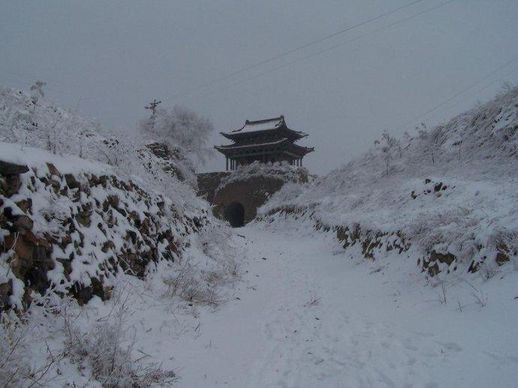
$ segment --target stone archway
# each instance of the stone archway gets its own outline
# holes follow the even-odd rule
[[[237,176],[226,183],[222,184],[229,175],[229,172],[216,172],[212,173],[198,174],[198,181],[199,195],[203,195],[213,206],[213,214],[217,217],[229,221],[233,227],[243,226],[253,220],[257,214],[257,209],[265,203],[271,194],[275,193],[283,186],[286,181],[293,180],[281,175],[265,175]],[[304,170],[299,170],[303,173],[297,181],[302,182],[307,182],[307,175],[303,176]]]
[[[224,218],[229,222],[232,227],[240,227],[244,226],[244,222],[245,210],[242,204],[238,202],[233,202],[228,205],[224,207]]]

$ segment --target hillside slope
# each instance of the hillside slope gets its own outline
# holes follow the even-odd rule
[[[440,272],[484,270],[489,276],[499,266],[513,260],[516,266],[518,246],[518,87],[497,96],[494,100],[456,117],[447,123],[430,130],[423,128],[412,136],[408,135],[398,140],[385,133],[370,152],[308,185],[287,185],[260,210],[263,217],[271,222],[284,214],[310,219],[320,229],[333,230],[346,247],[360,243],[362,255],[369,258],[379,257],[394,249],[400,252],[412,250],[420,266],[433,276]]]
[[[154,384],[168,384],[177,379],[172,369],[163,370],[148,352],[145,360],[135,347],[133,315],[138,304],[143,309],[162,303],[159,313],[171,320],[171,308],[193,312],[198,308],[214,308],[224,300],[227,288],[238,279],[239,271],[230,228],[212,216],[209,205],[196,196],[194,173],[182,152],[161,143],[145,143],[118,136],[52,104],[44,99],[9,89],[0,89],[0,231],[0,385],[5,387],[34,386],[131,386],[148,387]],[[130,303],[128,287],[147,287]],[[143,305],[142,293],[151,295]]]
[[[165,147],[147,134],[144,137],[140,131],[125,132],[112,129],[109,130],[90,120],[86,119],[72,111],[64,109],[40,95],[0,86],[0,141],[40,148],[57,155],[72,155],[84,159],[98,161],[115,167],[118,175],[126,178],[138,176],[146,188],[155,188],[158,184],[159,190],[168,191],[168,185],[173,185],[176,192],[183,187],[177,184],[177,180],[184,181],[195,187],[196,181],[192,164],[180,150]],[[186,194],[188,198],[192,194],[189,189]],[[167,156],[167,162],[163,161]]]

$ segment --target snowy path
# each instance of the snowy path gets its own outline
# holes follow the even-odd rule
[[[516,322],[518,303],[509,293],[516,291],[516,277],[505,279],[495,291],[488,287],[489,298],[505,298],[507,305],[489,302],[484,309],[468,299],[456,299],[446,304],[439,303],[439,290],[403,282],[394,273],[405,268],[383,269],[374,273],[372,264],[355,262],[344,258],[343,252],[332,253],[333,241],[324,236],[309,232],[303,236],[281,231],[268,231],[252,225],[239,230],[248,251],[244,280],[235,291],[236,300],[230,301],[215,311],[201,313],[198,335],[181,335],[173,342],[174,362],[181,377],[178,387],[208,387],[217,386],[240,387],[466,387],[515,387],[518,380],[518,334]],[[463,293],[460,288],[456,298],[464,298]],[[457,308],[457,303],[465,304],[461,312]]]

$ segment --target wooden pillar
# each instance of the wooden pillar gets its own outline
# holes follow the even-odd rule
[[[226,157],[226,171],[228,171],[228,157]]]

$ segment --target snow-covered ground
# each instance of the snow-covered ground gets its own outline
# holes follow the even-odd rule
[[[518,212],[518,91],[517,87],[439,127],[399,141],[386,134],[373,150],[339,170],[302,186],[296,170],[287,169],[294,178],[264,206],[262,220],[233,231],[209,216],[206,225],[195,233],[185,229],[182,254],[169,261],[161,260],[147,268],[145,277],[138,278],[121,272],[113,278],[113,297],[103,302],[96,296],[83,306],[59,293],[36,294],[27,314],[19,321],[14,311],[1,313],[0,354],[14,355],[0,359],[0,385],[19,386],[8,376],[13,370],[27,386],[147,386],[156,381],[166,382],[174,370],[179,387],[497,387],[517,387],[518,375],[518,228],[516,216]],[[85,173],[118,174],[134,179],[156,197],[167,192],[176,214],[205,215],[209,205],[196,198],[191,187],[166,174],[155,177],[153,163],[147,171],[132,169],[143,162],[132,153],[107,167],[95,154],[85,156],[98,162],[66,156],[69,143],[55,143],[52,119],[58,112],[42,101],[7,90],[1,110],[0,128],[9,142],[0,144],[1,159],[29,165],[32,169],[21,178],[21,191],[1,203],[16,208],[11,202],[31,197],[34,206],[35,232],[45,232],[52,223],[38,214],[44,201],[59,195],[66,198],[68,191],[46,189],[45,179],[55,177],[60,190],[67,180],[49,169],[48,160],[62,173],[71,172],[84,177]],[[426,273],[418,261],[436,254],[453,254],[460,263],[442,263],[441,274]],[[112,188],[94,189],[78,199],[102,203]],[[158,226],[181,230],[185,226],[174,217],[161,219]],[[273,167],[253,165],[241,170],[239,174],[261,174]],[[100,234],[88,239],[84,253],[100,239]],[[11,276],[11,262],[4,256],[4,274]],[[28,126],[36,118],[42,123],[43,132]],[[91,226],[102,231],[95,212]],[[481,264],[479,271],[468,271],[472,263]],[[34,196],[25,189],[30,183],[36,188]],[[29,146],[47,147],[54,155]],[[367,255],[371,246],[380,254]],[[352,241],[339,237],[347,231]],[[124,200],[128,193],[117,193]]]
[[[179,386],[286,387],[447,387],[514,387],[518,378],[518,330],[516,326],[518,315],[518,273],[512,272],[484,283],[477,277],[471,282],[445,286],[446,304],[442,288],[427,286],[417,271],[414,260],[397,257],[393,260],[367,264],[362,259],[346,258],[342,249],[335,243],[332,235],[316,233],[310,228],[301,228],[294,222],[291,230],[255,225],[241,229],[250,259],[244,281],[235,294],[240,300],[228,304],[202,324],[199,338],[184,337],[178,342],[176,360],[182,379]]]
[[[123,310],[122,344],[131,343],[133,357],[175,372],[180,379],[173,385],[179,387],[428,387],[515,387],[518,379],[518,272],[511,269],[511,262],[499,268],[500,272],[488,280],[479,273],[441,283],[428,281],[415,265],[415,257],[395,254],[379,260],[365,261],[358,246],[343,250],[333,233],[315,232],[312,223],[287,219],[281,223],[254,223],[236,230],[236,235],[213,235],[194,237],[192,246],[184,255],[185,263],[201,263],[199,258],[206,254],[236,259],[242,280],[238,282],[231,281],[213,298],[216,303],[192,304],[173,296],[165,282],[175,273],[166,262],[144,280],[128,276],[120,276],[112,299],[105,302],[95,298],[84,307],[68,306],[68,324],[81,329],[86,338],[96,338],[96,332],[118,317],[116,311]],[[61,316],[41,318],[36,307],[33,318],[34,322],[26,338],[30,344],[32,362],[41,364],[47,348],[56,355],[69,338],[67,324]],[[57,359],[43,381],[48,386],[100,387],[91,377],[88,356],[72,365],[69,356]],[[211,251],[205,251],[208,242],[220,241],[220,249],[209,245]]]
[[[176,387],[429,387],[515,387],[518,380],[518,272],[505,271],[489,280],[475,275],[467,282],[450,282],[442,287],[429,285],[416,267],[414,259],[398,256],[371,263],[338,246],[332,234],[315,233],[310,224],[301,225],[293,221],[289,228],[273,225],[253,224],[237,230],[236,244],[240,247],[243,280],[229,290],[225,303],[216,308],[178,308],[163,299],[148,304],[153,288],[147,285],[147,292],[137,289],[134,294],[136,308],[129,323],[134,326],[139,351],[153,356],[165,369],[174,368],[179,377]]]

